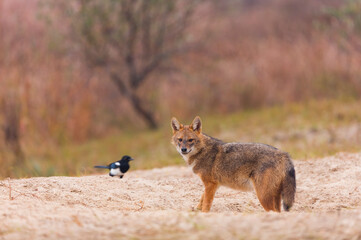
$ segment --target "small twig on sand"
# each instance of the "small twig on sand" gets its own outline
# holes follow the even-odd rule
[[[43,200],[34,194],[30,193],[23,193],[12,188],[10,178],[6,179],[8,180],[8,186],[4,185],[6,184],[1,184],[0,186],[3,186],[9,189],[9,200],[13,200],[20,196],[20,195],[23,196],[27,196],[27,197],[31,196],[39,200],[43,201]],[[15,192],[19,194],[16,196],[12,196],[12,192]]]
[[[9,191],[9,200],[13,200],[14,199],[11,194],[12,192],[11,184],[10,179],[11,178],[6,179],[8,180],[9,187],[8,185]]]
[[[100,218],[95,212],[92,208],[89,208],[92,213],[97,219],[98,220],[100,221],[101,219]]]
[[[144,207],[144,202],[142,201],[138,201],[140,202],[135,204],[140,207],[138,208],[140,209],[135,210],[138,211],[139,211],[143,209]]]
[[[133,211],[139,211],[143,209],[144,207],[144,202],[142,201],[138,201],[140,202],[136,202],[135,205],[140,208],[136,209],[130,208],[125,208],[122,210]]]

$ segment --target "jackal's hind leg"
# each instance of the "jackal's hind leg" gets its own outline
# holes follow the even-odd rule
[[[281,181],[274,177],[274,175],[271,170],[266,170],[263,174],[258,176],[254,177],[253,181],[257,196],[261,204],[266,211],[273,211],[280,212],[281,210]]]

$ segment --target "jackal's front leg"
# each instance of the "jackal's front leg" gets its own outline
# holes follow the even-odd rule
[[[203,195],[202,200],[203,200],[201,206],[202,204],[201,208],[202,212],[209,212],[212,205],[212,204],[216,190],[217,190],[218,186],[216,183],[208,182],[204,182],[205,187],[205,191]]]
[[[204,197],[204,193],[203,193],[199,203],[196,208],[198,210],[202,210],[203,201]]]

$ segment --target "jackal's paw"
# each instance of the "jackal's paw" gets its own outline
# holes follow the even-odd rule
[[[198,206],[194,207],[192,207],[191,211],[196,212],[201,211],[201,208]]]

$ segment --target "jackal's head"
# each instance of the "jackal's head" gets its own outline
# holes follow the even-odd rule
[[[198,152],[202,147],[201,119],[197,116],[190,125],[186,125],[180,124],[178,120],[173,117],[171,121],[171,126],[173,130],[172,144],[176,147],[177,150],[185,159],[194,154]]]

